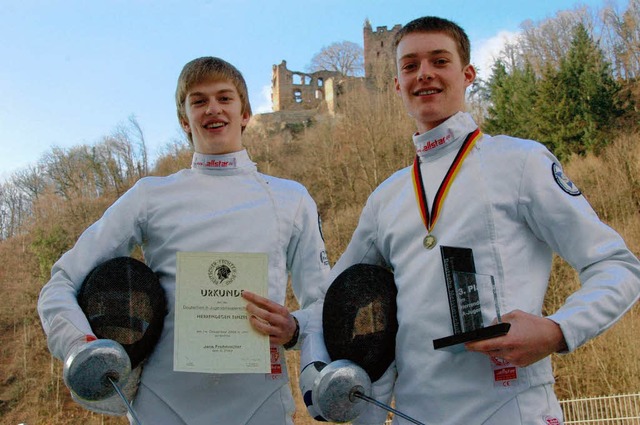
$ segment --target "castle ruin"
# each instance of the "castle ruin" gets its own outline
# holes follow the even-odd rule
[[[272,72],[272,108],[274,112],[281,111],[288,111],[316,109],[325,102],[326,108],[330,111],[334,111],[334,104],[338,83],[343,76],[338,72],[330,71],[320,71],[309,74],[296,71],[289,71],[286,66],[286,61],[283,60],[280,65],[273,65]]]
[[[309,122],[315,115],[326,113],[334,116],[338,107],[340,95],[347,92],[352,84],[363,82],[373,89],[381,84],[388,84],[394,74],[392,41],[397,32],[402,26],[398,24],[389,30],[386,26],[378,26],[374,31],[368,18],[363,25],[363,42],[365,77],[351,77],[343,75],[339,72],[326,70],[309,73],[289,70],[284,59],[280,64],[272,66],[272,92],[271,96],[273,113],[259,114],[254,121],[273,124],[282,124],[298,122]]]
[[[395,70],[394,64],[395,62],[392,43],[396,33],[403,27],[397,23],[392,29],[388,30],[386,26],[379,26],[373,32],[370,21],[366,20],[364,25],[363,32],[364,61],[365,71],[365,77],[370,83],[382,80],[386,81],[394,76]]]

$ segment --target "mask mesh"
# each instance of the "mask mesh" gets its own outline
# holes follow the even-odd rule
[[[143,263],[130,257],[118,257],[100,264],[87,275],[78,294],[78,303],[88,319],[93,331],[98,338],[115,340],[123,346],[130,358],[132,368],[137,367],[152,351],[161,335],[165,316],[167,312],[165,293],[155,273]]]
[[[354,361],[368,373],[372,381],[378,380],[395,358],[395,341],[398,325],[396,314],[396,299],[397,291],[392,272],[385,268],[379,266],[363,264],[356,264],[343,271],[333,282],[326,293],[323,310],[323,328],[325,344],[332,360],[346,359]]]

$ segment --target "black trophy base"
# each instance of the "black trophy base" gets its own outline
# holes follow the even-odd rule
[[[443,349],[447,351],[456,352],[464,351],[464,343],[481,340],[488,339],[507,334],[510,327],[510,323],[501,323],[467,332],[453,335],[439,339],[433,340],[434,350]]]

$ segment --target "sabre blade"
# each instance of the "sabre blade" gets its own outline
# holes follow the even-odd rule
[[[142,425],[134,411],[133,408],[128,401],[116,383],[116,382],[113,381],[111,377],[107,378],[114,388],[117,393],[120,397],[126,406],[128,411],[137,425]]]
[[[390,407],[385,404],[358,391],[354,391],[352,394],[353,396],[361,399],[371,403],[400,417],[417,425],[426,425],[414,419],[397,410]]]

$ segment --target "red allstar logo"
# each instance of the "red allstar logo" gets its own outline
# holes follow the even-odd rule
[[[555,417],[549,416],[545,416],[544,418],[545,424],[550,425],[561,425],[561,423],[559,419]]]

